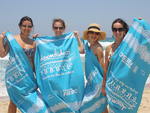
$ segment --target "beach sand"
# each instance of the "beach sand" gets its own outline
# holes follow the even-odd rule
[[[150,113],[150,88],[145,88],[144,93],[142,99],[142,101],[139,108],[138,113]]]
[[[7,97],[0,97],[0,113],[7,113],[8,106],[9,102],[9,98]],[[18,110],[17,108],[17,113],[22,113]]]
[[[139,108],[138,113],[150,113],[150,88],[145,88],[144,93],[143,95],[141,104]],[[7,97],[0,97],[0,113],[7,113],[8,104],[9,102],[9,98]],[[18,109],[17,113],[21,113]]]

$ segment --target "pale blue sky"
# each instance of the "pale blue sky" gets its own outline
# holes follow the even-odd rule
[[[108,37],[112,35],[111,30],[111,24],[113,20],[119,17],[123,19],[130,25],[132,22],[133,18],[137,17],[141,17],[143,18],[150,23],[150,0],[1,0],[0,3],[0,32],[4,31],[8,31],[13,32],[13,34],[19,33],[19,31],[18,24],[22,16],[29,16],[33,19],[34,25],[34,29],[33,33],[39,33],[42,35],[53,35],[53,33],[51,28],[51,24],[53,19],[59,17],[65,20],[67,27],[66,32],[77,30],[82,34],[82,31],[86,29],[90,23],[97,23],[101,25],[102,26],[102,30],[106,31]]]

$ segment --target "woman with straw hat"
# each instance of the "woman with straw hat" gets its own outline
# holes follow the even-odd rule
[[[103,49],[102,45],[97,41],[104,40],[105,40],[106,36],[106,33],[100,30],[100,25],[93,23],[95,24],[90,24],[88,28],[88,29],[83,32],[83,39],[88,41],[90,45],[90,48],[93,52],[97,58],[100,64],[102,65],[102,66],[104,70],[104,60]]]
[[[103,78],[102,82],[99,82],[98,86],[99,84],[99,87],[101,83],[102,85],[103,86],[99,89],[102,90],[99,92],[102,92],[103,96],[101,95],[99,99],[106,98],[105,87],[106,76],[104,62],[103,48],[101,44],[98,42],[101,40],[105,40],[106,36],[106,33],[100,29],[100,25],[99,25],[95,23],[91,24],[90,24],[88,28],[88,29],[83,32],[83,39],[88,41],[89,45],[87,47],[87,43],[85,49],[86,51],[90,50],[89,51],[91,50],[92,52],[96,57],[99,64],[101,65],[101,68],[98,68],[97,69],[99,70],[99,74],[102,76],[100,78],[104,77]],[[107,107],[107,102],[103,102],[105,103],[101,103],[101,105],[99,107],[103,104],[104,105],[103,108],[103,113],[107,113],[108,111],[106,105]],[[101,80],[99,78],[99,77],[94,79],[97,81]],[[104,73],[101,73],[101,69],[102,68],[104,70]],[[90,70],[92,71],[90,73],[94,72],[94,70]],[[89,56],[88,52],[86,52],[86,53],[86,57],[88,53]],[[100,76],[98,75],[92,75],[95,76]],[[97,86],[94,83],[95,87]],[[87,77],[87,79],[89,78],[91,77]],[[102,108],[101,106],[100,110]],[[86,76],[88,76],[87,74]],[[88,48],[90,49],[87,49]]]

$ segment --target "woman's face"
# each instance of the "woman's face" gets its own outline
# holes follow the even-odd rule
[[[89,43],[93,44],[93,42],[94,44],[96,40],[97,41],[99,37],[100,33],[91,31],[87,31],[89,32],[87,34]]]
[[[65,29],[61,22],[55,22],[53,26],[53,30],[55,34],[55,36],[59,36],[62,35]]]
[[[113,34],[113,35],[115,38],[115,40],[121,42],[123,39],[126,33],[125,34],[125,29],[124,29],[122,24],[117,22],[118,23],[114,23],[113,26],[112,30]]]
[[[21,33],[25,35],[30,35],[31,31],[32,31],[32,27],[33,27],[31,22],[26,20],[27,21],[23,21],[21,26],[20,27]]]

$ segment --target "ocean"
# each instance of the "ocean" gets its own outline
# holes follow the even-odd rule
[[[0,97],[4,96],[8,96],[5,85],[5,71],[8,61],[8,56],[7,56],[3,58],[0,58]]]
[[[8,61],[8,56],[7,56],[3,58],[0,58],[0,97],[7,96],[8,96],[5,85],[5,71]],[[102,41],[100,42],[104,48],[105,50],[106,46],[110,45],[113,41],[113,39],[112,38],[108,38],[106,41]],[[86,56],[82,54],[81,56],[80,54],[83,66],[83,70],[85,66],[84,64],[85,60],[84,56]],[[147,81],[147,83],[150,83],[150,76]]]

